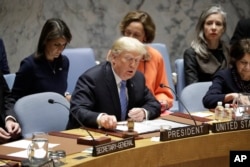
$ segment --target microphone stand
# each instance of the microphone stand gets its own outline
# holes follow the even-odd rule
[[[66,108],[75,119],[88,134],[91,138],[91,140],[84,138],[81,137],[77,139],[77,144],[81,144],[94,146],[97,145],[111,142],[111,138],[106,136],[104,137],[94,138],[94,137],[90,132],[82,123],[73,112],[71,112],[70,108],[64,104],[60,102],[56,101],[52,99],[50,99],[49,98],[48,103],[52,104],[56,104],[56,103],[61,105]]]
[[[178,99],[178,100],[187,112],[190,117],[193,121],[195,125],[196,127],[197,125],[196,120],[195,120],[189,111],[184,104],[180,98],[180,96],[179,98],[177,94],[171,87],[164,85],[166,84],[161,83],[160,86],[162,88],[167,88],[171,90],[175,95]]]
[[[47,103],[54,104],[56,103],[61,105],[66,108],[69,112],[83,128],[84,129],[85,129],[91,138],[93,140],[90,140],[82,138],[78,138],[77,140],[77,144],[81,144],[94,146],[93,147],[92,156],[98,156],[107,154],[135,147],[135,141],[134,137],[128,137],[124,139],[119,141],[115,141],[111,142],[111,138],[106,136],[95,139],[93,136],[86,128],[73,112],[72,113],[69,107],[68,107],[64,104],[60,102],[56,101],[52,99],[49,99]]]

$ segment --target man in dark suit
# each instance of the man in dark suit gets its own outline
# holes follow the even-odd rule
[[[102,127],[108,129],[115,129],[118,121],[122,121],[130,118],[136,121],[140,122],[146,119],[153,119],[159,117],[161,105],[160,104],[151,93],[145,84],[145,80],[144,75],[136,70],[138,65],[142,58],[147,52],[144,45],[136,39],[128,37],[122,37],[115,41],[109,53],[108,61],[94,67],[85,72],[78,80],[74,91],[72,95],[71,104],[71,111],[85,126],[92,127]],[[126,81],[126,86],[127,108],[125,111],[125,117],[122,119],[122,110],[119,95],[122,88],[120,89],[121,81]],[[81,126],[70,113],[67,129],[77,128]]]
[[[5,142],[11,141],[19,137],[20,137],[21,129],[19,125],[16,121],[15,117],[15,113],[13,113],[13,111],[10,106],[10,103],[14,103],[11,101],[14,100],[10,98],[10,92],[7,84],[5,80],[1,71],[0,72],[0,144],[3,143],[7,143]]]
[[[10,70],[8,64],[6,53],[4,44],[2,39],[0,37],[0,70],[1,70],[3,74],[9,74],[10,72]]]

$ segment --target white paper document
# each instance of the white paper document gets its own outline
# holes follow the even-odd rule
[[[7,155],[10,156],[22,158],[28,158],[28,151],[26,150],[22,150],[24,151],[21,151],[9,154]]]
[[[11,156],[23,158],[28,158],[27,149],[29,145],[32,142],[29,140],[27,140],[23,139],[25,140],[20,140],[4,144],[3,145],[3,146],[12,147],[18,148],[25,149],[25,150],[9,154],[7,155],[10,156]],[[57,146],[60,144],[49,143],[49,148],[52,148]]]
[[[191,115],[201,117],[206,117],[211,116],[214,114],[210,112],[194,112],[196,113],[191,113]]]
[[[171,127],[172,128],[183,127],[188,126],[190,125],[175,122],[167,120],[160,119],[156,119],[154,120],[149,120],[141,122],[135,122],[134,125],[134,131],[139,132],[137,133],[141,134],[149,132],[159,131],[161,127],[161,126],[165,126],[167,125]],[[119,122],[116,128],[118,130],[123,131],[127,131],[128,129],[127,125],[125,124],[128,122],[124,121],[123,122]]]
[[[28,140],[22,139],[24,140],[20,140],[12,142],[10,142],[2,145],[4,146],[11,147],[20,148],[27,149],[29,145],[31,142],[32,141]],[[52,148],[57,146],[60,144],[49,143],[49,146],[47,147]]]

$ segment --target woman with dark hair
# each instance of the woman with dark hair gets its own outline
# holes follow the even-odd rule
[[[155,49],[147,45],[146,44],[147,53],[139,63],[138,70],[143,73],[146,79],[146,84],[152,93],[161,104],[161,112],[163,112],[167,109],[170,109],[173,105],[173,97],[172,93],[170,89],[162,88],[158,85],[163,84],[168,85],[167,74],[166,74],[164,61],[162,55]],[[136,39],[143,43],[150,43],[154,41],[156,28],[153,20],[150,15],[146,12],[142,11],[131,11],[126,14],[122,20],[120,24],[120,31],[123,36],[131,37]]]
[[[185,81],[187,85],[197,82],[211,81],[213,76],[218,70],[227,68],[229,64],[229,57],[228,55],[229,49],[221,39],[222,35],[226,32],[226,14],[221,7],[217,6],[212,6],[202,12],[199,18],[198,22],[196,26],[196,34],[195,39],[191,42],[191,47],[185,50],[184,55],[184,61]]]
[[[227,103],[232,103],[233,99],[237,97],[238,97],[238,93],[250,93],[250,39],[245,39],[241,40],[235,41],[231,47],[230,51],[230,55],[231,61],[230,59],[231,68],[230,68],[223,70],[218,71],[215,75],[212,81],[212,84],[205,96],[204,95],[203,102],[204,106],[209,109],[212,109],[216,107],[218,101],[222,101],[224,104]]]
[[[12,94],[15,100],[17,100],[22,97],[28,95],[36,93],[45,92],[49,91],[58,93],[62,95],[66,92],[67,86],[67,79],[69,67],[69,61],[67,57],[61,54],[65,48],[67,44],[71,41],[72,37],[71,33],[68,27],[65,22],[61,20],[56,18],[51,19],[47,20],[42,29],[38,43],[36,52],[22,60],[18,71],[16,74],[16,76],[12,91]]]

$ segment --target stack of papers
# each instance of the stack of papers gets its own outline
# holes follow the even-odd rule
[[[138,134],[149,133],[149,132],[160,131],[161,127],[168,126],[170,126],[172,128],[176,128],[188,126],[190,125],[175,122],[161,119],[156,119],[154,120],[148,120],[141,122],[135,122],[134,125],[134,131],[138,132]],[[115,130],[126,131],[128,130],[127,123],[126,121],[122,122],[119,122]]]

